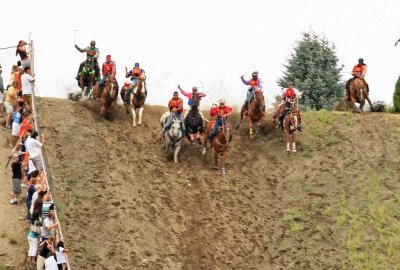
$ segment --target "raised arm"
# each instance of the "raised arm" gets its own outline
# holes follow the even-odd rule
[[[397,46],[400,41],[400,37],[398,41],[396,41],[395,46]]]
[[[249,85],[249,81],[245,80],[243,75],[242,77],[241,75],[241,79],[242,81],[245,85]]]
[[[75,48],[82,53],[87,51],[85,50],[87,49],[82,49],[78,46],[75,44]]]
[[[178,87],[178,88],[182,94],[186,97],[188,97],[190,94],[183,90],[179,84]]]

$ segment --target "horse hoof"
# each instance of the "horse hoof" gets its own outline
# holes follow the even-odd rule
[[[288,152],[289,154],[291,151],[289,148],[285,150]]]
[[[296,149],[293,149],[292,152],[295,153],[297,152]]]
[[[202,155],[205,155],[206,154],[206,150],[205,147],[202,151]]]

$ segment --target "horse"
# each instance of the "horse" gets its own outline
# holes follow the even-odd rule
[[[169,117],[170,119],[171,117],[172,124],[170,128],[165,134],[165,149],[166,153],[169,153],[170,149],[174,147],[174,162],[177,163],[178,161],[178,154],[180,150],[182,143],[183,134],[182,134],[180,122],[177,118],[174,113],[167,112],[162,115],[160,119],[160,123],[163,129]]]
[[[193,94],[192,104],[190,109],[184,119],[185,126],[186,128],[186,135],[189,141],[193,143],[195,141],[194,134],[196,134],[196,139],[200,145],[201,143],[201,135],[202,135],[204,131],[203,124],[203,120],[200,114],[199,109],[199,105],[198,94],[194,95]]]
[[[144,108],[146,98],[147,94],[146,86],[145,82],[146,78],[144,74],[143,74],[141,75],[140,75],[137,82],[134,86],[132,91],[130,94],[130,105],[132,113],[133,121],[133,126],[136,127],[136,112],[137,108],[139,110],[138,114],[139,116],[138,123],[141,127],[142,123],[142,115]]]
[[[261,121],[263,120],[265,113],[264,114],[264,109],[265,103],[263,94],[261,90],[255,90],[253,93],[253,97],[251,101],[250,100],[249,109],[247,115],[247,117],[249,125],[249,134],[251,139],[253,139],[253,124],[257,122],[257,128],[254,134],[258,134],[261,125]],[[236,126],[236,130],[240,127],[242,120],[246,117],[245,110],[244,106],[242,106],[241,111],[241,116],[239,121],[237,125]]]
[[[95,69],[93,61],[91,58],[87,58],[82,69],[81,74],[79,78],[78,84],[81,89],[81,95],[85,96],[89,96],[89,99],[92,95],[92,90],[93,83],[95,76]]]
[[[298,127],[298,125],[300,121],[300,113],[298,109],[297,108],[293,108],[293,102],[291,102],[287,101],[285,105],[285,112],[284,110],[285,116],[283,122],[283,128],[285,133],[286,147],[286,151],[296,153],[296,136],[295,134]]]
[[[105,117],[107,113],[108,113],[112,112],[115,106],[117,100],[118,94],[118,89],[114,76],[110,75],[107,79],[107,81],[106,85],[105,85],[101,95],[101,106],[100,115],[101,117]]]
[[[222,156],[221,167],[221,172],[223,175],[227,175],[225,166],[228,152],[229,152],[229,148],[232,137],[231,129],[231,125],[227,118],[223,116],[222,121],[222,127],[219,127],[217,134],[213,139],[211,146],[214,148],[214,156],[215,166],[218,167],[218,155]],[[208,137],[209,137],[216,122],[217,121],[213,120],[208,123],[205,131],[203,140],[204,146],[202,153],[204,156],[206,152]]]
[[[361,79],[357,78],[356,78],[350,83],[349,90],[349,91],[347,95],[347,101],[349,108],[350,106],[353,111],[359,112],[363,112],[363,108],[365,103],[365,100],[367,100],[369,104],[371,109],[373,108],[371,101],[369,98],[369,95],[364,84]],[[360,108],[358,108],[355,104],[356,102],[360,104]]]

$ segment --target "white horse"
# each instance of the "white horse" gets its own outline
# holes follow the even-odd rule
[[[138,123],[141,127],[142,123],[142,115],[144,108],[146,98],[145,81],[146,77],[143,75],[141,75],[138,80],[138,81],[135,85],[130,95],[130,104],[132,113],[133,121],[133,126],[136,127],[136,110],[138,110],[138,117],[139,115]]]
[[[172,117],[172,124],[169,130],[165,134],[165,150],[168,154],[171,148],[175,149],[174,152],[174,162],[177,163],[178,161],[178,154],[180,150],[183,138],[183,134],[181,130],[181,126],[180,121],[168,112],[166,112],[161,116],[160,123],[163,128],[165,124],[169,117]]]

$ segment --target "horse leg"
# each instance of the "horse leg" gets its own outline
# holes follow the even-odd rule
[[[181,146],[181,142],[180,144],[179,142],[175,149],[174,156],[174,162],[177,163],[178,161],[178,154],[180,150]]]
[[[286,146],[286,151],[289,152],[291,151],[290,146],[290,140],[288,132],[285,130],[285,134]]]
[[[197,131],[196,135],[196,139],[200,144],[201,142],[201,138],[200,131]]]
[[[139,118],[138,123],[141,127],[142,123],[142,115],[144,108],[145,107],[141,107],[140,109],[139,107]]]
[[[355,104],[356,101],[354,96],[352,94],[351,96],[350,99],[351,97],[351,102],[353,111],[359,112],[360,110]]]
[[[258,134],[260,130],[261,124],[262,117],[257,123],[257,127],[255,133],[256,134]]]
[[[292,152],[295,153],[297,152],[296,147],[296,139],[295,132],[293,132],[292,135]]]
[[[218,152],[219,148],[217,151],[217,147],[214,147],[214,157],[215,163],[214,164],[217,168],[218,164],[218,156],[219,150]]]
[[[132,107],[131,109],[132,113],[133,121],[133,127],[136,127],[136,112],[135,108]]]
[[[226,170],[225,166],[226,160],[227,151],[223,151],[222,158],[222,164],[221,173],[224,175],[228,174],[226,172]]]
[[[370,106],[372,112],[373,108],[372,103],[370,99],[368,94],[366,94],[365,97]]]

